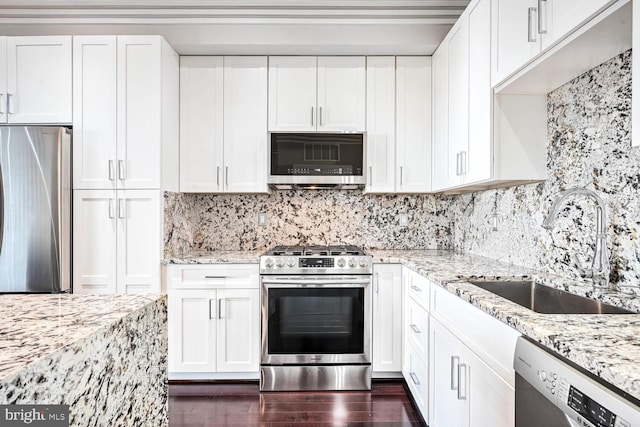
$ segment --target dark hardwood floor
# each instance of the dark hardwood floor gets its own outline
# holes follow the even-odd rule
[[[375,381],[370,392],[277,392],[259,393],[258,383],[237,384],[221,383],[181,384],[169,384],[169,426],[262,426],[266,427],[307,426],[380,427],[418,426],[422,425],[420,416],[416,413],[401,381]]]

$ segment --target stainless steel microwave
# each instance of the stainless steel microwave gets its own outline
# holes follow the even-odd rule
[[[269,173],[267,181],[269,185],[281,189],[296,187],[309,188],[357,188],[366,185],[366,135],[362,132],[355,133],[301,132],[270,132],[268,136],[269,144]]]

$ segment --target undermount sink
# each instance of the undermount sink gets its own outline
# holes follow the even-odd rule
[[[637,314],[631,311],[557,289],[538,284],[532,281],[469,281],[474,285],[500,296],[535,312],[547,314]]]

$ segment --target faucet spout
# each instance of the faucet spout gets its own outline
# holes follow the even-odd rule
[[[610,266],[606,242],[606,213],[604,201],[597,193],[591,190],[583,188],[572,188],[559,193],[553,203],[551,209],[541,225],[546,229],[551,230],[555,224],[557,218],[561,208],[569,197],[576,195],[583,195],[593,200],[596,204],[596,235],[594,253],[591,269],[580,269],[581,276],[591,278],[595,287],[606,288],[610,288]]]

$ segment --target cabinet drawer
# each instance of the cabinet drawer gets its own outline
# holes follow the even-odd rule
[[[407,280],[406,286],[409,297],[412,298],[428,312],[429,311],[430,287],[430,283],[428,279],[413,271],[407,270],[406,278]]]
[[[429,317],[427,311],[419,305],[412,299],[408,299],[407,308],[407,314],[406,335],[408,344],[412,346],[420,358],[425,361],[428,360],[429,323]]]
[[[236,264],[234,265],[214,265],[190,266],[186,267],[180,266],[169,266],[167,276],[168,280],[167,289],[212,289],[220,288],[227,289],[244,289],[259,288],[258,271],[258,264]]]
[[[517,331],[444,289],[438,286],[432,286],[431,295],[431,309],[430,314],[439,320],[486,363],[512,385],[514,381],[513,358],[517,339],[520,335]]]
[[[413,397],[424,419],[428,420],[428,379],[429,379],[427,366],[412,348],[411,346],[407,346],[407,352],[406,363],[403,372],[405,379]]]

